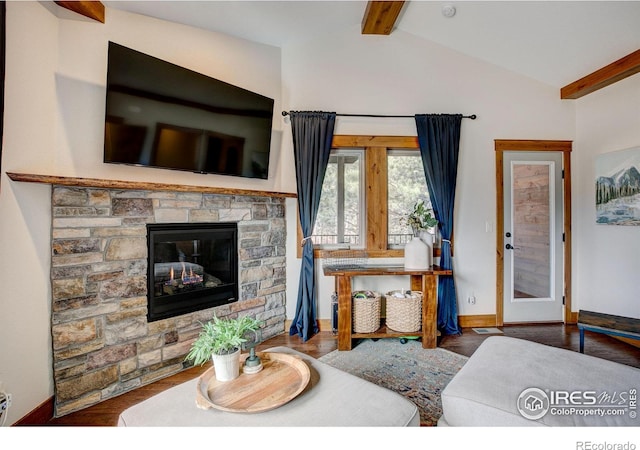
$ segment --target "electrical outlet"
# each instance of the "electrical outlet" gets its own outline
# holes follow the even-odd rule
[[[476,299],[475,295],[470,295],[468,298],[468,303],[472,305],[475,305],[476,303]]]

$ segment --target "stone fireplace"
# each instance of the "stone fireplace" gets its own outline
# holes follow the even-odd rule
[[[264,321],[263,339],[284,333],[285,311],[285,198],[265,194],[247,195],[94,187],[72,187],[54,184],[52,190],[52,248],[51,267],[53,359],[55,394],[55,416],[62,416],[185,369],[184,357],[200,329],[200,323],[209,320],[215,312],[218,317],[250,315]],[[234,300],[229,290],[221,295],[221,302],[171,317],[148,317],[149,269],[147,243],[149,232],[160,224],[170,224],[169,229],[179,224],[188,224],[188,232],[219,223],[232,224],[237,231],[235,254],[237,271]],[[192,264],[194,280],[206,276],[196,266],[205,266],[192,260],[194,253],[200,253],[202,243],[197,232],[178,241],[198,248],[190,252],[176,247],[176,258]],[[209,284],[226,281],[222,272],[207,278]],[[170,281],[166,291],[172,292]]]

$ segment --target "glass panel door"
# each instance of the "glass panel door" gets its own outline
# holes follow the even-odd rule
[[[563,319],[563,244],[562,239],[563,225],[562,154],[554,152],[505,152],[503,160],[504,182],[504,235],[503,239],[504,257],[504,323],[559,321]]]

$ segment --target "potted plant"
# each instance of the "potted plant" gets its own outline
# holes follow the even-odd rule
[[[193,343],[189,352],[184,359],[192,362],[196,365],[202,365],[211,359],[214,365],[216,378],[220,381],[228,381],[239,377],[240,352],[242,344],[247,341],[246,334],[257,331],[261,326],[262,322],[254,318],[247,316],[236,318],[218,318],[215,314],[212,320],[202,325],[202,329],[198,337]]]
[[[407,216],[406,223],[411,227],[413,234],[413,239],[406,244],[404,249],[405,263],[405,268],[410,269],[426,269],[432,266],[433,244],[434,238],[433,234],[434,229],[438,222],[432,213],[432,209],[426,206],[422,199],[415,203],[413,211]]]
[[[418,236],[420,231],[424,230],[428,231],[433,229],[438,223],[437,219],[433,216],[432,212],[433,210],[425,205],[424,200],[419,200],[414,206],[414,208],[407,218],[407,223],[412,229],[415,236]]]

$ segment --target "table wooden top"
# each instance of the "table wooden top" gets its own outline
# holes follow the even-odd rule
[[[344,268],[340,267],[332,267],[328,266],[323,268],[325,276],[360,276],[391,275],[416,275],[420,276],[425,275],[452,275],[452,270],[448,269],[444,269],[439,266],[432,265],[430,269],[419,270],[415,269],[405,269],[403,265],[365,265],[357,267],[348,267]]]
[[[626,317],[589,311],[580,310],[578,316],[578,326],[589,326],[604,329],[608,329],[621,331],[640,336],[640,319]]]

